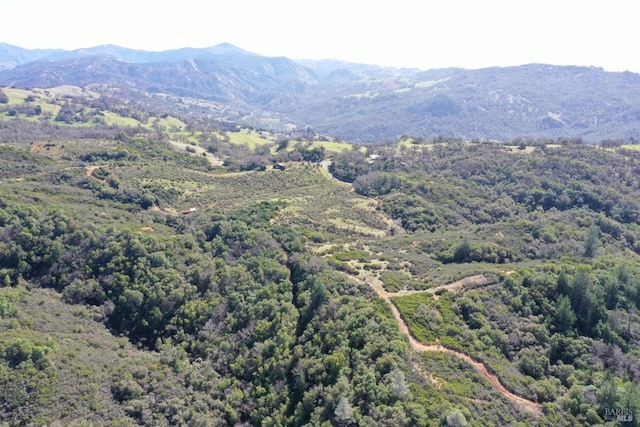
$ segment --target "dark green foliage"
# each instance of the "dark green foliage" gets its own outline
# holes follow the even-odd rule
[[[463,262],[468,261],[471,253],[471,246],[469,242],[468,238],[465,237],[458,247],[455,250],[453,257],[453,262]]]
[[[594,226],[590,227],[585,242],[584,256],[588,258],[592,258],[595,256],[599,241],[599,231],[598,227],[594,225]]]
[[[227,215],[219,212],[200,216],[169,238],[110,227],[102,229],[89,224],[81,227],[60,211],[44,209],[40,211],[23,205],[6,206],[0,217],[3,238],[0,244],[0,260],[11,281],[23,280],[60,290],[65,301],[97,307],[112,330],[145,348],[166,352],[166,364],[178,373],[202,359],[225,381],[207,383],[209,397],[218,402],[210,408],[198,408],[196,414],[215,414],[214,408],[221,406],[228,422],[257,424],[269,419],[282,424],[297,424],[336,419],[366,424],[365,419],[381,423],[398,415],[410,418],[404,405],[412,401],[402,371],[406,370],[407,346],[378,300],[303,252],[296,231],[271,222],[284,206],[281,202],[263,202]],[[109,389],[115,404],[135,404],[158,410],[144,398],[150,389],[141,379],[126,373],[115,377]],[[7,344],[4,354],[10,366],[21,366],[27,362],[39,366],[48,358],[46,348],[26,340]],[[340,255],[347,258],[364,258],[364,252],[355,250]],[[144,414],[133,412],[129,415],[140,423],[150,423]],[[371,396],[367,394],[372,380],[377,392]],[[382,409],[393,404],[395,416]],[[177,421],[167,413],[163,422]],[[11,408],[24,404],[24,400],[16,400]],[[14,312],[6,303],[6,316]],[[354,397],[341,400],[345,392]],[[4,419],[15,419],[5,412]]]
[[[507,387],[540,402],[553,402],[560,411],[568,411],[579,420],[583,417],[603,416],[603,409],[622,406],[615,384],[622,384],[630,390],[639,378],[640,366],[636,354],[640,329],[630,319],[638,319],[634,304],[626,299],[627,291],[621,286],[606,286],[613,278],[622,276],[627,281],[640,277],[640,270],[624,261],[615,264],[610,260],[603,260],[592,266],[548,266],[524,271],[515,279],[510,277],[499,284],[484,289],[466,290],[464,295],[441,294],[436,302],[428,292],[393,299],[414,335],[423,342],[439,342],[450,347],[459,349],[486,363],[497,372]],[[593,386],[602,403],[597,414],[589,413],[593,406],[586,405],[569,409],[572,395]],[[617,295],[609,298],[616,301],[615,308],[610,309],[602,295],[605,289]],[[611,370],[602,380],[600,368]],[[620,304],[627,304],[624,310]]]
[[[640,187],[634,175],[635,155],[568,146],[515,151],[493,144],[437,143],[430,150],[380,148],[380,158],[355,150],[336,156],[334,172],[353,182],[361,196],[328,178],[318,166],[287,165],[286,170],[227,174],[202,159],[140,135],[123,135],[107,141],[71,141],[59,157],[29,152],[27,144],[0,147],[3,185],[0,189],[0,278],[8,293],[0,295],[1,352],[0,387],[8,404],[0,412],[0,421],[13,424],[37,423],[26,414],[42,414],[42,423],[69,422],[84,417],[112,424],[171,425],[206,425],[209,420],[241,425],[430,425],[436,423],[562,425],[599,423],[605,404],[637,405],[639,315],[640,296],[635,198]],[[371,276],[383,282],[387,292],[424,289],[481,272],[489,279],[460,288],[393,297],[413,335],[423,343],[437,343],[470,355],[498,375],[507,389],[544,404],[545,417],[533,421],[524,417],[460,359],[437,352],[413,361],[388,307],[365,283]],[[71,376],[69,343],[110,355]],[[238,156],[232,169],[269,159],[268,149],[248,150],[261,159]],[[65,393],[69,386],[104,373],[97,388]],[[71,331],[55,332],[60,350],[45,338],[58,318],[60,326],[73,324]],[[42,317],[35,305],[9,295],[14,291],[42,297]],[[109,328],[115,341],[94,338],[96,321]],[[57,314],[47,312],[53,289],[59,292]],[[89,177],[80,157],[98,166]],[[133,343],[145,363],[132,362]],[[217,141],[219,153],[231,153],[224,141]],[[41,336],[29,328],[43,323]],[[100,400],[114,412],[100,412]],[[65,378],[55,385],[56,368]],[[179,212],[194,206],[198,209],[184,216]],[[591,234],[593,251],[585,251]]]
[[[595,327],[601,320],[605,320],[605,311],[604,302],[602,298],[602,289],[594,284],[589,272],[583,268],[578,270],[569,284],[569,294],[571,302],[571,306],[576,315],[577,327],[581,332],[587,335],[593,335],[595,332]]]
[[[556,310],[555,321],[557,329],[560,333],[565,333],[570,331],[576,320],[575,314],[572,308],[570,299],[565,295],[560,295],[557,300],[556,306]]]
[[[368,150],[378,155],[373,161],[360,152],[348,151],[334,156],[332,170],[335,177],[354,183],[354,188],[366,195],[378,198],[384,212],[406,231],[442,233],[446,241],[428,248],[443,262],[465,261],[505,263],[527,259],[556,259],[561,256],[594,258],[609,247],[626,248],[638,252],[637,237],[639,223],[635,198],[640,196],[640,186],[630,170],[637,167],[638,157],[636,153],[603,151],[591,146],[550,144],[557,141],[544,141],[522,153],[503,144],[449,142],[432,144],[432,149],[412,147],[400,149],[383,146]],[[457,246],[452,246],[450,237],[454,232],[468,236],[471,246],[468,256],[454,257]],[[470,229],[475,230],[475,235],[468,234]]]
[[[546,356],[530,349],[523,349],[519,354],[519,368],[523,374],[528,375],[536,379],[540,379],[546,372],[548,368],[548,360]]]
[[[302,160],[310,162],[317,163],[321,162],[324,158],[325,152],[325,148],[321,146],[317,147],[311,148],[304,148],[299,151],[302,156]]]
[[[336,178],[346,182],[353,182],[359,177],[370,171],[370,168],[366,161],[365,156],[361,151],[353,150],[346,151],[333,158],[331,165],[329,166],[329,170]]]
[[[358,177],[354,182],[354,190],[360,194],[371,197],[381,196],[389,193],[401,187],[402,185],[402,180],[395,175],[377,172],[371,172],[369,173]]]
[[[105,161],[114,160],[114,161],[121,160],[131,160],[135,161],[139,157],[136,155],[132,155],[124,149],[120,149],[116,151],[99,151],[87,153],[80,156],[80,160],[87,162]]]

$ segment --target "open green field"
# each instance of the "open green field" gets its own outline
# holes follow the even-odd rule
[[[163,127],[170,130],[173,129],[184,129],[186,125],[183,121],[175,117],[170,116],[167,116],[158,118],[157,119],[158,124]]]
[[[142,124],[139,121],[133,118],[129,117],[123,117],[115,113],[108,111],[102,113],[104,119],[106,123],[110,125],[127,126],[137,126]]]
[[[21,103],[24,103],[24,99],[28,96],[33,92],[25,89],[13,88],[5,88],[3,90],[9,99],[9,105],[13,105]]]
[[[231,142],[237,144],[245,144],[251,149],[261,145],[271,144],[275,142],[263,136],[259,133],[255,131],[247,129],[243,129],[236,132],[227,132],[228,138],[229,136]]]
[[[87,89],[71,86],[62,86],[46,89],[31,89],[7,88],[3,89],[9,99],[9,103],[4,106],[5,111],[0,111],[0,116],[4,120],[15,120],[19,119],[34,122],[52,122],[58,125],[81,127],[93,127],[97,122],[109,126],[136,127],[140,126],[150,130],[158,126],[168,132],[181,132],[186,126],[184,122],[177,118],[167,114],[157,115],[143,114],[139,111],[129,106],[113,104],[100,108],[92,104],[91,100],[98,99],[100,95]],[[71,111],[60,117],[63,107]],[[41,110],[37,113],[33,112],[36,107]]]
[[[324,147],[326,151],[341,152],[347,150],[351,150],[354,146],[351,144],[346,142],[328,141],[321,141],[317,140],[311,142],[311,147]]]

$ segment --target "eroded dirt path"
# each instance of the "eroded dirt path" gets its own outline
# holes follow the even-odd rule
[[[414,338],[396,306],[392,302],[391,297],[395,296],[406,295],[418,292],[428,292],[433,293],[439,290],[458,291],[471,284],[481,284],[487,280],[483,275],[477,276],[471,276],[455,282],[426,290],[414,291],[403,291],[396,293],[390,293],[384,290],[383,284],[381,281],[373,279],[369,282],[380,298],[384,299],[389,305],[392,311],[393,315],[399,326],[400,331],[408,337],[410,345],[412,349],[419,352],[432,351],[436,351],[450,354],[464,360],[472,366],[503,396],[518,407],[537,416],[542,416],[541,406],[536,403],[528,400],[508,391],[500,381],[498,377],[490,372],[484,364],[463,353],[435,344],[428,345],[420,342]]]
[[[87,166],[86,169],[86,176],[89,177],[93,177],[93,172],[99,167],[97,166]]]

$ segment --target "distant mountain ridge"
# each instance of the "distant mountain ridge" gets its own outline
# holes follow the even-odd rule
[[[38,49],[30,50],[0,42],[0,70],[10,69],[22,64],[41,59],[57,52],[63,52],[62,50],[46,49]]]
[[[213,101],[222,107],[245,110],[247,116],[278,117],[279,121],[256,123],[260,126],[288,123],[310,127],[318,132],[353,141],[370,142],[396,138],[403,134],[428,138],[439,135],[467,139],[511,139],[519,137],[580,137],[593,143],[605,138],[634,139],[640,132],[640,74],[627,72],[621,73],[607,72],[599,68],[534,64],[506,68],[417,70],[348,63],[334,60],[317,61],[261,56],[226,43],[206,48],[187,48],[155,52],[106,45],[74,50],[31,50],[0,43],[0,85],[27,88],[66,85],[84,86],[98,84]]]
[[[101,45],[93,47],[72,50],[54,49],[42,49],[30,50],[0,42],[0,58],[12,58],[13,67],[41,59],[52,62],[83,57],[100,56],[109,56],[126,62],[139,63],[172,62],[200,57],[220,56],[230,54],[242,54],[255,56],[259,55],[246,51],[227,43],[223,43],[218,45],[205,48],[185,48],[161,51],[152,51],[133,49],[112,45]]]
[[[38,60],[25,62],[13,68],[0,72],[0,84],[6,86],[29,87],[48,87],[62,85],[83,86],[96,83],[123,86],[158,93],[162,92],[180,96],[205,99],[223,103],[254,104],[283,91],[282,86],[294,83],[291,87],[302,82],[315,80],[308,70],[286,58],[266,58],[227,44],[221,45],[200,49],[188,48],[159,52],[142,51],[107,45],[71,51],[57,51]]]

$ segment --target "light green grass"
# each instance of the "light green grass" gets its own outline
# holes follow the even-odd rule
[[[10,102],[6,105],[21,105],[25,104],[25,99],[29,96],[34,96],[35,100],[28,105],[39,105],[43,113],[51,113],[54,118],[59,111],[61,107],[48,101],[46,95],[34,90],[30,90],[15,88],[3,88],[3,92],[8,96]],[[4,118],[11,120],[12,119],[19,119],[31,121],[37,121],[42,119],[42,115],[36,116],[28,116],[24,114],[20,114],[17,116],[12,117],[5,113],[0,115]]]
[[[284,151],[289,152],[294,151],[299,144],[306,147],[308,143],[311,148],[320,147],[324,147],[328,151],[337,152],[341,152],[353,149],[353,145],[347,142],[327,141],[316,140],[314,141],[290,141],[287,147]],[[271,151],[273,154],[277,153],[277,148],[278,147],[274,146]],[[366,151],[366,147],[361,147],[360,151],[364,152]]]
[[[185,131],[171,133],[171,138],[175,140],[184,144],[194,144],[198,145],[202,133],[198,132],[194,133]]]
[[[354,147],[352,144],[344,142],[328,141],[313,141],[311,145],[314,147],[324,147],[327,151],[342,152],[346,150],[350,150]]]
[[[57,105],[44,101],[37,100],[33,103],[36,105],[40,105],[41,109],[43,113],[47,112],[52,114],[54,118],[58,113],[59,112],[61,107]]]
[[[4,88],[3,90],[9,99],[9,105],[23,104],[26,97],[33,94],[33,92],[28,90],[23,89],[11,88]]]
[[[159,119],[159,124],[167,128],[177,128],[183,130],[186,126],[186,124],[180,120],[176,118],[171,116],[167,116],[167,117]]]
[[[127,126],[135,127],[141,124],[138,120],[130,117],[123,117],[117,114],[110,111],[103,111],[103,117],[106,123],[110,125]]]
[[[258,133],[254,131],[246,129],[243,129],[237,132],[227,132],[231,142],[237,144],[245,144],[249,146],[249,148],[253,149],[258,146],[262,145],[271,144],[274,142],[265,138]]]

